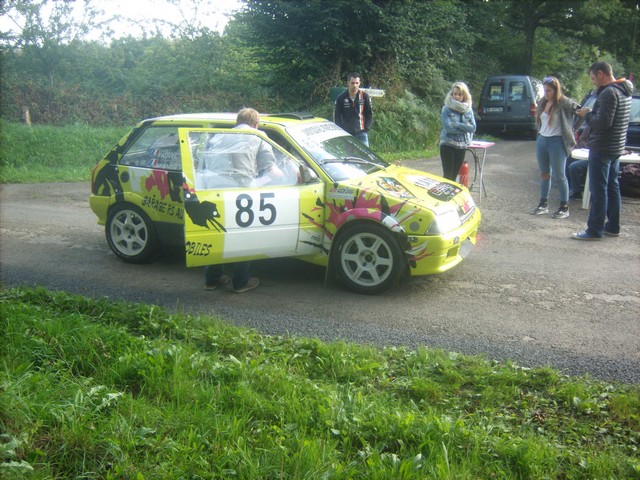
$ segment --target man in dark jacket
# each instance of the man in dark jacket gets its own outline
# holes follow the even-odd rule
[[[370,96],[365,92],[360,90],[361,76],[359,73],[353,72],[348,75],[348,90],[339,95],[336,99],[334,109],[334,123],[349,133],[357,138],[364,144],[369,146],[368,137],[368,132],[372,123],[372,110]]]
[[[592,110],[583,107],[575,113],[584,118],[590,130],[588,142],[589,152],[588,168],[591,196],[591,205],[585,230],[571,236],[577,240],[599,240],[605,235],[614,237],[619,235],[621,200],[618,178],[619,170],[619,158],[624,149],[629,121],[633,85],[626,79],[615,80],[611,65],[605,62],[595,62],[588,71],[593,84],[597,89],[597,97]]]

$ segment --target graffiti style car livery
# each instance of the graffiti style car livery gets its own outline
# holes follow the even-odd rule
[[[420,275],[444,272],[458,264],[475,243],[481,215],[466,187],[437,176],[388,163],[334,124],[324,119],[287,114],[261,115],[260,130],[235,129],[235,114],[185,114],[145,120],[138,125],[95,166],[92,176],[90,206],[105,229],[108,244],[115,255],[127,262],[140,263],[150,260],[161,245],[183,245],[188,267],[290,256],[325,267],[348,288],[357,292],[371,294],[390,288],[403,274]],[[269,145],[283,175],[275,181],[260,174],[249,183],[241,183],[227,172],[237,153],[222,145],[236,144],[242,134]]]

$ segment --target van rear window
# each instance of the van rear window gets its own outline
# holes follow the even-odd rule
[[[489,85],[487,100],[490,101],[499,101],[504,99],[504,84],[500,83],[493,83]]]
[[[528,98],[526,94],[525,83],[519,81],[517,82],[510,82],[509,87],[509,92],[508,101],[520,101],[525,100]]]

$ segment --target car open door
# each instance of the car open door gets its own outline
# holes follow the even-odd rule
[[[179,135],[184,181],[183,187],[185,216],[185,249],[187,266],[199,266],[265,258],[312,255],[318,253],[322,247],[323,233],[322,184],[318,182],[304,184],[299,162],[274,143],[262,132],[252,129],[219,129],[179,128]],[[276,164],[282,175],[275,179],[266,174],[249,179],[238,174],[237,164],[246,161],[256,142],[260,143],[261,152],[272,152]]]

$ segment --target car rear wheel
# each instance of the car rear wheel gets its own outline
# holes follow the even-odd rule
[[[105,228],[106,236],[109,246],[116,256],[129,263],[146,263],[155,251],[157,240],[154,227],[148,216],[136,206],[126,204],[119,206],[115,206],[109,214]]]
[[[375,294],[387,289],[396,283],[406,266],[406,260],[397,240],[393,234],[386,228],[375,224],[361,224],[351,227],[336,238],[334,257],[334,266],[341,281],[349,289],[356,292],[366,294]]]

